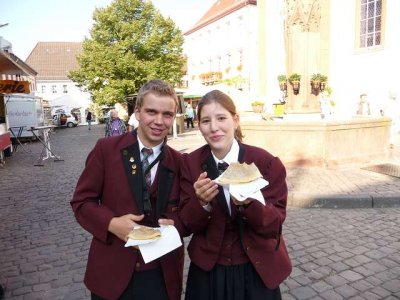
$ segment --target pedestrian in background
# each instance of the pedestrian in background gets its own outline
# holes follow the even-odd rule
[[[188,104],[186,108],[186,121],[187,127],[188,129],[190,124],[192,129],[193,128],[194,128],[193,120],[194,118],[194,112],[192,107],[191,104]]]
[[[91,130],[92,114],[89,110],[86,115],[86,121],[88,124],[88,130]]]
[[[178,210],[180,190],[179,183],[181,154],[166,144],[166,138],[174,120],[178,101],[173,87],[161,80],[150,80],[139,90],[135,112],[139,127],[130,134],[121,135],[114,138],[104,138],[99,140],[87,158],[85,168],[78,182],[71,203],[76,218],[80,225],[93,235],[84,282],[92,294],[92,299],[135,299],[180,300],[182,291],[184,250],[182,246],[149,263],[145,264],[140,251],[132,247],[124,247],[127,235],[137,224],[155,227],[162,225],[174,225],[182,236],[186,234],[178,216]]]
[[[128,126],[128,131],[131,132],[136,128],[138,127],[139,123],[137,120],[135,116],[135,113],[132,113],[129,119],[128,123],[129,127]]]
[[[367,94],[361,94],[356,113],[358,115],[362,115],[366,116],[367,115],[371,115],[370,102],[369,103]]]
[[[106,124],[105,135],[106,137],[113,136],[121,135],[127,132],[127,129],[125,123],[122,119],[120,119],[118,115],[118,111],[114,109],[110,111],[110,117]]]
[[[291,264],[282,235],[282,226],[286,216],[286,207],[288,191],[286,181],[286,170],[279,158],[260,148],[248,145],[242,143],[242,134],[239,124],[239,117],[232,99],[221,91],[215,90],[203,96],[198,105],[198,115],[199,129],[207,143],[184,158],[182,166],[180,215],[183,223],[193,235],[188,247],[188,251],[191,261],[188,273],[185,300],[228,300],[233,299],[238,300],[281,299],[279,284],[288,277],[291,271]],[[228,187],[218,186],[214,180],[232,162],[255,164],[264,178],[270,184],[261,190],[266,206],[253,198],[248,198],[241,203],[229,194]]]

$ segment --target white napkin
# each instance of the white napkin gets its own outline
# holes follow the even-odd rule
[[[239,201],[243,201],[247,199],[248,198],[252,198],[258,201],[264,205],[265,205],[265,200],[262,194],[261,189],[268,185],[269,184],[266,180],[262,178],[260,178],[248,183],[237,184],[233,184],[229,185],[229,193],[235,198]]]
[[[144,262],[147,263],[152,261],[166,254],[182,245],[181,239],[177,230],[173,225],[168,225],[166,226],[162,226],[159,228],[161,232],[161,237],[151,240],[136,240],[130,239],[126,242],[125,247],[134,246],[138,246],[143,258]]]
[[[263,196],[260,190],[269,184],[269,182],[262,178],[259,178],[253,181],[247,183],[235,184],[224,184],[219,181],[219,179],[222,175],[222,174],[217,178],[215,180],[216,183],[222,186],[229,186],[229,193],[239,201],[243,201],[247,199],[247,198],[251,198],[255,199],[264,205],[265,205],[265,201]]]

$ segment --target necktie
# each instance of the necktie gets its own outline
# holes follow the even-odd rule
[[[148,148],[144,148],[141,150],[143,155],[142,164],[142,168],[144,173],[145,181],[148,187],[152,186],[151,185],[151,171],[146,169],[150,166],[149,165],[148,157],[153,154],[153,150]]]
[[[230,165],[225,162],[219,162],[217,166],[217,167],[219,174],[222,174],[228,167]]]

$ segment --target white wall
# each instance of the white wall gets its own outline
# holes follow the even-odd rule
[[[398,17],[400,9],[400,1],[396,0],[386,0],[386,9],[385,40],[382,46],[372,49],[366,49],[360,50],[355,47],[356,33],[356,1],[340,0],[330,1],[331,5],[330,72],[329,77],[329,84],[333,90],[333,97],[336,101],[338,105],[338,111],[342,114],[349,115],[353,114],[361,93],[367,93],[371,102],[373,113],[377,115],[382,104],[388,98],[389,90],[399,94],[400,82],[400,78],[398,75],[398,70],[400,66],[400,58],[397,53],[400,53],[400,36],[399,32],[400,24],[400,18]]]
[[[51,101],[55,99],[66,95],[70,96],[74,103],[66,103],[65,106],[70,109],[77,107],[80,107],[81,119],[81,123],[86,124],[85,115],[85,111],[88,107],[91,102],[91,98],[90,93],[86,92],[82,92],[72,81],[68,80],[46,80],[37,80],[37,90],[35,94],[40,97],[44,99],[49,101],[51,106]],[[57,93],[52,93],[52,87],[55,84]],[[67,85],[67,89],[68,93],[64,93],[63,85]],[[45,87],[45,93],[42,93],[42,88],[43,84]]]
[[[257,79],[257,14],[257,8],[253,5],[248,5],[186,36],[185,39],[184,51],[188,56],[188,75],[189,87],[198,85],[199,78],[199,74],[211,71],[221,71],[223,74],[223,78],[229,78],[240,74],[252,83]],[[237,69],[238,64],[241,64],[243,68],[240,73]],[[240,55],[239,51],[242,51],[242,62],[240,63]],[[230,71],[226,74],[226,68],[230,65]],[[245,86],[244,89],[254,89],[250,84],[250,87]],[[193,82],[192,75],[197,76]]]

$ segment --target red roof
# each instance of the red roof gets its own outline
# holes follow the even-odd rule
[[[79,69],[79,66],[76,57],[82,50],[82,43],[78,42],[39,42],[32,51],[25,62],[38,72],[36,80],[70,80],[67,76],[70,71]]]
[[[192,33],[207,25],[216,21],[231,13],[244,7],[248,5],[257,5],[257,0],[217,0],[213,5],[199,21],[190,29],[183,35],[187,35]]]

